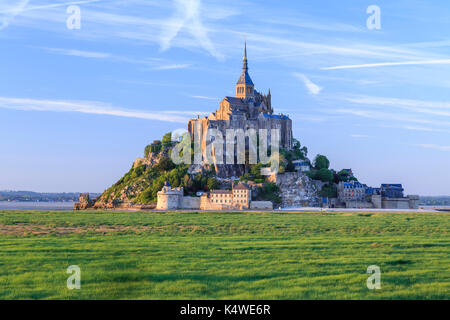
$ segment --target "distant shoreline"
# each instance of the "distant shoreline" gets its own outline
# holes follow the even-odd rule
[[[420,206],[420,209],[357,209],[335,208],[303,207],[305,208],[286,208],[266,211],[256,210],[246,210],[240,211],[226,210],[222,211],[214,210],[171,210],[167,211],[155,210],[141,210],[131,209],[129,210],[120,208],[112,209],[103,209],[93,210],[95,209],[82,210],[79,212],[158,212],[163,213],[163,212],[210,213],[239,213],[254,212],[281,213],[317,213],[321,212],[340,213],[365,213],[369,214],[384,213],[450,213],[450,206]],[[74,206],[74,202],[70,201],[60,202],[47,202],[27,201],[23,202],[17,201],[0,201],[0,211],[73,211]]]
[[[73,203],[77,201],[75,200],[70,199],[70,200],[55,201],[53,200],[0,200],[0,203],[7,202],[24,203],[33,203],[37,202],[46,203],[60,203],[69,202]]]
[[[65,201],[0,201],[0,210],[22,210],[43,211],[68,211],[73,210],[74,205],[74,201]]]

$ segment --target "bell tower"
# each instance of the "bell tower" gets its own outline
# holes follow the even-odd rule
[[[239,98],[244,99],[252,97],[254,97],[254,85],[248,73],[248,62],[247,58],[246,41],[245,43],[244,51],[243,66],[243,70],[241,75],[236,85],[236,97]]]

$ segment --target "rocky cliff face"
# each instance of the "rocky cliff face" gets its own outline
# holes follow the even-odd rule
[[[312,206],[310,207],[320,206],[320,200],[319,193],[322,187],[322,183],[317,181],[312,180],[301,172],[288,172],[282,174],[274,175],[269,178],[269,181],[276,183],[280,189],[280,196],[282,200],[281,207],[285,208],[291,207]]]
[[[93,205],[93,201],[91,201],[89,193],[81,193],[79,197],[79,202],[74,204],[74,210],[84,210],[92,207]]]
[[[221,165],[217,165],[217,176],[223,178],[235,177],[239,177],[245,174],[249,170],[246,170],[246,166],[245,165],[233,164],[219,164]]]
[[[136,158],[136,159],[133,164],[133,168],[136,168],[143,165],[150,166],[152,166],[158,163],[162,156],[168,156],[168,151],[163,151],[162,153],[156,154],[151,152],[144,158]]]

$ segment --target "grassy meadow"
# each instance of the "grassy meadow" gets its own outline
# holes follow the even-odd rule
[[[239,213],[187,212],[54,212],[0,211],[0,299],[450,299],[450,215],[446,213],[268,213],[246,212]],[[369,276],[366,272],[368,265],[378,265],[381,269],[381,290],[369,290],[365,283]],[[68,290],[66,268],[71,265],[78,265],[81,269],[81,290]]]

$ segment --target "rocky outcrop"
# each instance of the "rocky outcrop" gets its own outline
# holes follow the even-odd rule
[[[317,181],[312,180],[304,174],[300,172],[288,172],[286,173],[274,175],[269,177],[269,181],[276,183],[280,189],[280,195],[282,202],[280,206],[284,208],[291,207],[299,207],[312,206],[310,207],[320,206],[320,200],[319,193],[322,187],[322,183]]]
[[[236,164],[218,164],[217,167],[217,176],[222,178],[233,177],[239,177],[245,174],[249,170],[246,170],[246,166],[241,164],[242,165]]]
[[[79,197],[79,202],[74,204],[74,210],[83,210],[91,208],[94,204],[94,201],[91,200],[90,197],[89,193],[81,193]]]
[[[167,151],[159,154],[152,153],[150,152],[147,157],[143,158],[136,158],[136,159],[133,164],[133,168],[136,168],[143,165],[150,166],[152,166],[158,163],[162,156],[168,156],[168,152]]]
[[[225,179],[235,177],[233,178],[238,178],[243,175],[249,171],[245,165],[233,164],[218,164],[215,166],[207,164],[191,164],[188,170],[188,174],[194,175],[199,173],[203,173],[212,169],[216,169],[216,177]]]
[[[116,208],[120,206],[130,206],[134,205],[131,200],[133,198],[143,192],[148,185],[148,182],[144,179],[135,182],[131,184],[125,186],[119,191],[118,196],[113,197],[109,197],[105,194],[103,194],[98,198],[93,207],[97,209],[107,209]]]

